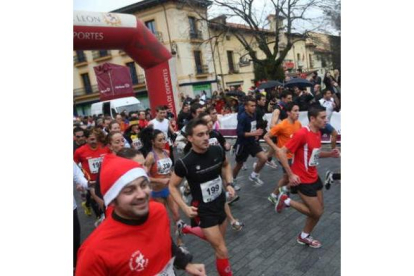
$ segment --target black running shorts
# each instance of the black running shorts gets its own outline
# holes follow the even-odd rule
[[[237,163],[241,163],[246,162],[247,159],[250,154],[253,157],[255,157],[257,153],[261,152],[263,150],[259,144],[260,143],[252,143],[254,144],[238,145],[237,144],[236,151],[236,157],[235,159]]]
[[[291,187],[291,191],[292,193],[296,193],[298,191],[304,195],[310,197],[316,197],[317,195],[317,191],[322,190],[323,186],[323,185],[319,177],[315,183],[309,184],[300,184],[297,186],[293,186]]]

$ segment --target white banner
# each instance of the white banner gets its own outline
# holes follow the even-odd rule
[[[223,130],[236,130],[237,128],[237,113],[232,113],[234,114],[223,115],[219,115],[220,129]],[[341,112],[333,112],[330,123],[333,127],[337,130],[338,134],[341,134]],[[299,121],[301,122],[302,126],[305,126],[309,124],[309,122],[307,116],[307,111],[301,111],[299,117]],[[270,124],[272,113],[266,113],[264,117],[269,123]],[[269,130],[269,126],[268,124],[267,130]]]

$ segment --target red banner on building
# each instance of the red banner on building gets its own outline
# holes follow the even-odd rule
[[[100,94],[100,101],[104,101],[119,98],[125,97],[134,96],[134,92],[129,68],[127,67],[109,63],[105,63],[99,66],[95,66],[94,69],[96,76],[99,90]]]

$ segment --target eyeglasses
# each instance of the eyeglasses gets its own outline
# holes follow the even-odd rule
[[[83,135],[77,135],[74,137],[79,138],[81,138],[85,136]]]

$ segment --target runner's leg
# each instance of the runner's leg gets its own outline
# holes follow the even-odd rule
[[[230,265],[228,258],[228,251],[225,244],[224,236],[225,232],[226,220],[220,225],[216,225],[212,227],[206,228],[202,228],[203,232],[215,251],[216,259],[216,264],[217,270],[220,276],[229,276],[233,275],[231,270]]]

